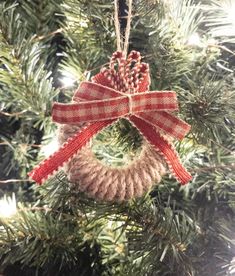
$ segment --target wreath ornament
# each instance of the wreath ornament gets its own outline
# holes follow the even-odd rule
[[[186,184],[192,178],[180,162],[179,157],[172,143],[172,138],[182,140],[191,128],[188,124],[171,113],[178,110],[176,93],[172,91],[149,91],[150,81],[148,64],[141,62],[141,56],[139,52],[133,50],[126,59],[123,52],[117,51],[112,56],[108,67],[102,68],[100,72],[92,78],[91,82],[86,81],[81,83],[73,98],[73,102],[68,104],[54,103],[52,113],[53,120],[57,123],[62,124],[59,131],[59,140],[62,145],[60,149],[30,172],[30,177],[40,184],[66,164],[64,169],[70,181],[76,189],[85,193],[90,197],[101,200],[110,201],[121,201],[142,196],[153,184],[161,182],[161,176],[165,174],[168,168],[175,178],[182,184]],[[115,168],[104,164],[98,160],[92,151],[90,141],[94,136],[105,128],[117,122],[120,118],[124,118],[137,128],[144,140],[140,155],[132,161],[129,165]]]

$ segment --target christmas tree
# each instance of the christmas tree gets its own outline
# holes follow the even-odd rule
[[[235,203],[235,135],[234,131],[235,117],[235,84],[234,79],[235,57],[235,1],[231,0],[181,0],[173,1],[163,0],[103,1],[93,0],[3,0],[0,4],[0,210],[0,273],[5,276],[24,275],[167,275],[177,276],[196,275],[204,276],[235,275]],[[60,168],[41,185],[37,184],[27,175],[37,164],[58,149],[57,141],[58,125],[52,121],[52,102],[71,103],[74,92],[82,82],[89,81],[106,66],[126,32],[131,14],[131,21],[128,54],[133,50],[141,53],[143,62],[149,64],[151,84],[150,91],[176,91],[179,108],[178,117],[191,125],[191,130],[182,141],[172,140],[183,165],[192,174],[192,181],[182,186],[169,171],[170,167],[166,165],[167,173],[149,189],[140,196],[125,200],[102,200],[81,191],[68,177],[67,171]],[[141,154],[145,137],[127,120],[122,118],[101,131],[92,139],[91,148],[94,157],[105,166],[115,167],[126,166]],[[93,183],[99,183],[102,171],[87,172],[87,178],[93,173]],[[149,188],[148,173],[140,184]],[[120,25],[120,35],[117,34],[117,25]],[[115,6],[118,11],[115,18]],[[129,180],[133,176],[124,176]]]

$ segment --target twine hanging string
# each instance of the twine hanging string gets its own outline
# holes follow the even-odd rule
[[[117,51],[122,51],[124,55],[124,58],[126,58],[128,50],[129,44],[130,30],[131,26],[132,10],[132,0],[128,0],[128,12],[127,21],[124,38],[122,38],[121,33],[121,29],[119,19],[119,3],[118,5],[119,0],[115,0],[114,3],[114,19],[116,35],[117,47]]]
[[[124,56],[126,57],[127,55],[129,44],[130,30],[131,26],[132,10],[132,0],[128,0],[128,11],[127,24],[125,34],[125,40],[123,52],[124,52]]]
[[[115,0],[114,3],[114,11],[115,9],[114,16],[115,29],[116,35],[117,51],[121,51],[121,41],[120,24],[118,15],[119,7],[118,0]]]

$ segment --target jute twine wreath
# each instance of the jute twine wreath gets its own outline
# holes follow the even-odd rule
[[[140,155],[133,160],[129,165],[121,167],[111,167],[98,160],[95,155],[90,146],[83,148],[68,164],[65,169],[68,179],[73,183],[73,187],[75,190],[85,192],[89,197],[107,201],[122,201],[134,198],[141,197],[145,192],[149,190],[154,183],[159,183],[161,180],[161,175],[166,174],[166,164],[160,154],[153,150],[151,146],[145,141],[142,147]],[[59,137],[59,141],[62,145],[71,136],[79,130],[79,126],[64,125],[60,128]]]
[[[139,197],[149,190],[153,184],[160,183],[162,175],[166,173],[166,163],[161,155],[145,140],[142,146],[141,153],[130,164],[119,167],[110,167],[97,159],[90,146],[84,147],[67,165],[65,169],[69,181],[73,183],[73,188],[79,191],[85,192],[89,196],[97,199],[109,201],[121,201]],[[110,62],[109,68],[103,68],[100,74],[96,75],[91,81],[102,84],[123,92],[135,93],[149,90],[149,72],[147,64],[141,63],[141,55],[137,52],[133,50],[125,62],[123,55],[119,52],[114,53]],[[61,126],[59,133],[59,141],[62,145],[71,136],[78,132],[81,125],[68,125]],[[79,92],[74,95],[74,101],[79,101]]]
[[[122,52],[115,52],[112,56],[109,66],[93,77],[91,82],[82,82],[73,97],[73,103],[68,104],[54,103],[53,107],[52,116],[55,122],[63,124],[59,133],[60,149],[36,167],[29,175],[40,184],[61,167],[65,165],[65,171],[68,176],[69,181],[73,183],[74,189],[84,192],[89,196],[97,199],[109,201],[121,201],[139,197],[155,183],[159,183],[162,175],[166,173],[167,166],[177,180],[184,184],[191,180],[191,176],[185,169],[180,162],[178,155],[171,142],[172,137],[182,139],[191,127],[170,112],[178,110],[178,106],[175,91],[149,91],[150,82],[148,65],[141,62],[140,52],[132,51],[126,59]],[[98,160],[92,150],[91,145],[93,137],[104,129],[118,124],[120,119],[128,121],[143,138],[141,153],[130,164],[119,167],[111,167]]]

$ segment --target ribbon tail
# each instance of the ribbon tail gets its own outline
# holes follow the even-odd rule
[[[192,178],[192,177],[183,166],[181,163],[178,155],[170,143],[160,136],[160,134],[154,130],[153,126],[145,121],[135,116],[131,116],[130,119],[134,124],[152,145],[156,147],[162,154],[164,158],[168,165],[171,172],[179,182],[183,185],[189,182]]]
[[[58,171],[60,167],[61,167],[73,157],[83,146],[87,144],[94,135],[104,128],[111,124],[114,120],[105,120],[107,121],[102,121],[91,124],[85,128],[81,130],[72,137],[68,139],[68,141],[64,143],[62,147],[48,158],[42,162],[35,168],[30,172],[28,174],[33,180],[39,184],[46,180],[49,176]]]
[[[145,112],[147,113],[142,112],[136,115],[140,118],[153,126],[154,126],[164,131],[164,132],[177,139],[182,140],[187,133],[188,133],[190,129],[190,125],[185,122],[172,114],[166,111],[159,111],[155,112]]]

